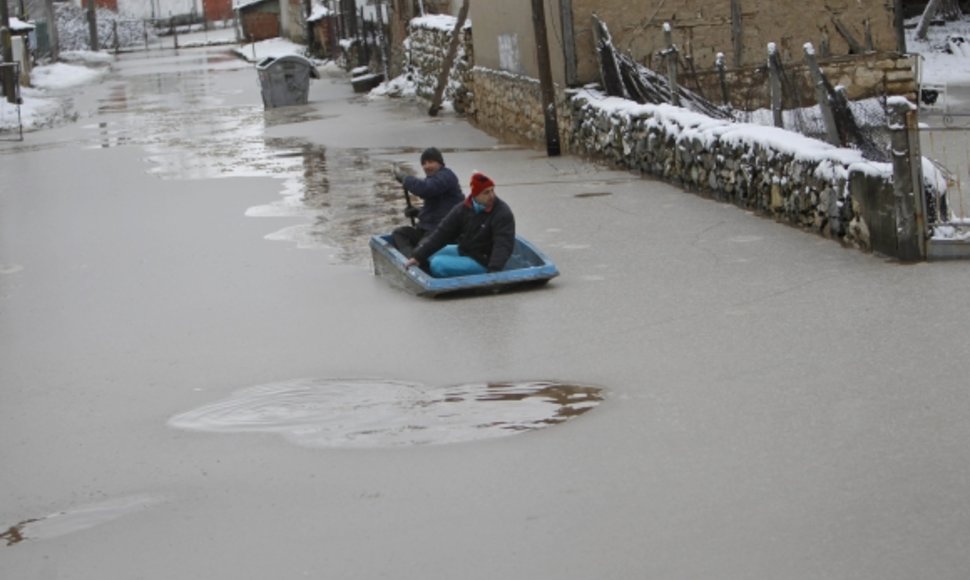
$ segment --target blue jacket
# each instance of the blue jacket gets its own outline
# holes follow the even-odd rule
[[[422,199],[424,203],[418,217],[417,228],[428,232],[433,231],[453,207],[463,201],[464,197],[457,177],[454,172],[444,165],[438,171],[428,178],[420,178],[413,176],[407,176],[403,183],[405,189]]]
[[[441,223],[439,227],[429,235],[425,236],[413,253],[413,257],[422,263],[426,263],[429,257],[447,244],[457,244],[460,255],[471,257],[492,272],[501,271],[512,254],[515,243],[515,226],[514,217],[510,207],[502,200],[496,197],[491,210],[475,213],[469,201],[453,208]]]

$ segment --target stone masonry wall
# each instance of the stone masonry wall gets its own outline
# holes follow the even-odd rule
[[[444,16],[438,16],[434,18],[414,18],[409,25],[409,34],[405,44],[405,67],[415,84],[417,96],[429,101],[433,98],[439,74],[446,57],[456,19]],[[469,89],[474,85],[470,79],[470,72],[474,59],[471,24],[469,20],[460,32],[462,36],[443,96],[443,100],[452,102],[456,112],[466,114],[474,113],[473,104],[474,96]]]
[[[779,129],[763,127],[756,132],[667,105],[629,105],[627,101],[602,96],[593,91],[583,90],[575,93],[572,102],[573,152],[605,160],[614,165],[641,171],[730,203],[755,211],[865,250],[872,250],[870,230],[859,202],[850,191],[851,174],[861,172],[891,191],[892,165],[869,162],[852,150],[840,149]]]

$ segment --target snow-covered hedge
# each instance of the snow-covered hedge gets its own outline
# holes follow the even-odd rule
[[[119,14],[104,8],[97,8],[96,13],[99,48],[105,49],[138,47],[144,46],[146,42],[154,42],[158,35],[148,21],[129,15]],[[59,48],[63,51],[90,50],[89,24],[86,10],[69,3],[55,3]]]

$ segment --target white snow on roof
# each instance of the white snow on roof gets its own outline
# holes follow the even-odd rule
[[[233,9],[238,10],[250,6],[259,4],[271,0],[233,0]]]
[[[313,22],[317,21],[321,19],[332,15],[332,11],[325,6],[318,4],[314,4],[310,15],[307,19],[308,22]]]
[[[21,20],[16,17],[9,17],[9,29],[13,32],[26,31],[35,30],[35,25],[31,23],[25,22]]]

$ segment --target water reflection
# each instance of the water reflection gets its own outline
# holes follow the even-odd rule
[[[547,381],[492,383],[473,383],[437,388],[407,382],[375,380],[340,380],[308,378],[256,386],[239,391],[227,399],[175,416],[168,421],[170,426],[186,430],[229,433],[258,432],[279,434],[292,443],[309,447],[393,447],[453,443],[502,437],[556,425],[588,412],[603,400],[602,388]]]

